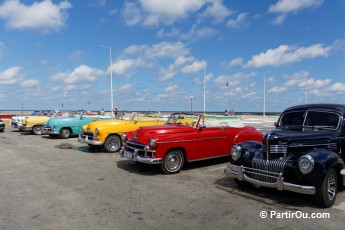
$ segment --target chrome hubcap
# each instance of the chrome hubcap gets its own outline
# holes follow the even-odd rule
[[[65,129],[62,131],[62,136],[64,137],[68,137],[70,134],[69,130]]]
[[[37,126],[33,128],[35,129],[34,130],[36,134],[41,134],[42,133],[41,128],[42,127]]]
[[[328,179],[328,187],[327,185],[328,198],[329,200],[333,200],[335,196],[336,192],[336,179],[334,174],[331,174]]]
[[[108,149],[115,151],[116,150],[119,148],[120,144],[119,140],[116,138],[111,138],[108,143]]]
[[[170,154],[169,154],[166,161],[166,166],[168,170],[169,168],[169,171],[174,171],[179,168],[180,164],[181,164],[181,160],[179,155],[172,153]]]

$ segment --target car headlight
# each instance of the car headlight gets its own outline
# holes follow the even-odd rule
[[[122,134],[122,136],[121,137],[123,142],[127,141],[126,140],[126,134]]]
[[[152,138],[151,137],[149,144],[150,147],[152,148],[156,147],[156,139]]]
[[[308,155],[303,155],[305,156],[300,157],[298,161],[299,168],[302,174],[307,174],[311,172],[313,170],[314,166],[314,160],[312,156]]]
[[[231,156],[234,161],[237,161],[241,156],[241,147],[237,145],[235,145],[231,150]]]
[[[94,132],[95,136],[98,135],[99,131],[97,127]]]

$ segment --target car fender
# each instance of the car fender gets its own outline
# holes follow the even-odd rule
[[[330,150],[326,149],[315,149],[309,151],[302,155],[309,155],[313,157],[314,161],[314,168],[308,177],[312,178],[314,184],[316,188],[319,188],[324,180],[329,169],[334,168],[338,175],[341,176],[341,172],[345,167],[343,159],[337,154],[334,152]]]
[[[247,131],[242,131],[237,134],[234,139],[234,144],[241,143],[241,142],[251,140],[251,141],[262,142],[263,140],[264,135],[260,132],[251,130],[245,130]]]
[[[241,158],[235,162],[232,158],[231,156],[230,158],[230,162],[235,164],[238,165],[251,165],[251,163],[254,157],[258,152],[262,152],[263,146],[262,142],[254,141],[245,141],[234,145],[234,147],[239,146],[241,150]]]

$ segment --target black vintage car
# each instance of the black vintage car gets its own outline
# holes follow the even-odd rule
[[[315,203],[323,207],[329,207],[333,205],[335,201],[339,186],[345,186],[345,168],[344,164],[345,156],[345,105],[331,104],[307,104],[289,108],[282,112],[276,125],[276,129],[265,134],[263,143],[248,141],[237,144],[232,148],[230,162],[225,169],[225,174],[235,179],[238,184],[242,184],[246,182],[265,187],[275,188],[279,190],[286,190],[298,193],[313,195]]]

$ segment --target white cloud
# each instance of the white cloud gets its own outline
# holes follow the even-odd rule
[[[288,91],[288,87],[282,86],[275,86],[277,87],[273,87],[266,92],[269,93],[281,93],[286,92]]]
[[[172,92],[176,91],[176,90],[178,87],[178,85],[176,84],[169,86],[164,89],[165,92]]]
[[[140,64],[141,63],[134,59],[122,59],[124,60],[119,60],[112,64],[112,68],[113,74],[120,75],[128,75],[129,72],[140,65]],[[108,71],[110,71],[109,69]]]
[[[182,55],[185,55],[189,53],[189,51],[184,44],[180,42],[172,43],[167,42],[163,42],[161,43],[155,44],[151,47],[146,50],[146,57],[153,57],[160,58],[165,57],[176,58]]]
[[[66,21],[68,17],[67,10],[73,6],[67,1],[62,1],[58,4],[54,4],[51,0],[45,0],[41,2],[35,2],[30,6],[24,5],[18,0],[6,0],[0,7],[0,17],[6,20],[5,24],[7,28],[14,29],[20,29],[37,30],[43,32],[58,31],[64,26]]]
[[[227,17],[231,14],[231,11],[224,6],[221,0],[216,0],[209,3],[212,4],[208,6],[205,11],[201,14],[201,18],[203,19],[208,18],[213,18],[213,20],[215,23],[219,23],[221,22]]]
[[[202,0],[187,0],[189,1],[181,0],[167,0],[163,1],[159,0],[140,0],[141,5],[144,11],[149,13],[148,14],[147,18],[148,19],[144,20],[144,24],[150,26],[154,25],[158,25],[159,23],[163,23],[168,25],[173,23],[178,20],[186,18],[190,13],[194,13],[198,10],[206,3]]]
[[[256,96],[256,92],[250,92],[245,94],[241,97],[244,98],[246,98],[251,99],[255,97]]]
[[[222,65],[228,67],[230,67],[239,66],[243,64],[243,59],[241,58],[236,58],[228,62],[223,62]]]
[[[239,14],[236,18],[237,19],[232,20],[230,20],[227,22],[227,26],[232,29],[236,29],[241,28],[248,26],[249,22],[247,22],[247,19],[248,13],[243,13]]]
[[[226,85],[227,83],[229,87],[233,87],[239,85],[244,82],[251,81],[256,75],[257,74],[253,72],[249,73],[245,73],[240,72],[230,75],[221,75],[214,80],[214,82],[218,88],[224,88],[228,87]]]
[[[129,84],[126,84],[122,86],[116,91],[123,93],[130,92],[133,90],[133,85]]]
[[[279,14],[279,16],[274,20],[274,24],[275,24],[279,25],[283,23],[285,19],[287,14],[294,12],[297,12],[308,8],[321,6],[323,2],[323,0],[280,0],[275,4],[270,6],[268,12],[271,13]]]
[[[20,85],[23,87],[30,87],[28,88],[39,85],[40,82],[38,80],[34,79],[28,79],[30,80],[25,80],[20,82]]]
[[[143,19],[142,13],[140,8],[133,2],[126,2],[123,10],[122,15],[124,18],[127,25],[132,26],[139,24]]]
[[[246,63],[245,67],[256,68],[266,66],[275,66],[275,67],[284,65],[295,62],[298,62],[304,59],[310,59],[318,57],[327,57],[331,51],[331,47],[326,47],[321,44],[317,44],[307,47],[301,47],[299,48],[294,46],[282,45],[275,49],[270,49],[265,52],[258,54],[253,56],[251,60]]]
[[[206,4],[206,0],[164,0],[165,1],[157,0],[140,0],[136,2],[127,2],[123,8],[122,15],[127,25],[132,26],[139,24],[146,26],[157,26],[161,24],[170,25],[179,20],[182,20],[188,17],[188,15],[195,13],[200,10],[202,6]],[[224,10],[222,10],[221,14],[224,14]],[[220,9],[220,7],[217,8]]]
[[[192,63],[192,64],[184,66],[181,70],[182,73],[193,73],[198,72],[202,70],[203,70],[206,64],[206,62],[204,61],[196,61]]]
[[[2,72],[0,72],[0,85],[12,85],[17,83],[21,81],[21,80],[24,76],[24,75],[20,73],[20,71],[22,67],[18,66],[13,66],[15,67],[11,67]]]
[[[83,82],[87,81],[91,82],[96,80],[98,76],[105,74],[102,70],[96,69],[90,67],[85,65],[81,65],[73,70],[72,72],[68,73],[58,73],[49,78],[51,79],[49,80],[56,81],[62,81],[66,84],[75,84],[79,82]]]
[[[269,12],[272,13],[287,13],[296,11],[312,7],[316,7],[320,6],[323,2],[323,0],[280,0],[275,4],[270,6],[269,8]]]
[[[170,38],[173,37],[171,38],[177,37],[181,34],[181,30],[176,28],[172,28],[170,31],[166,32],[164,28],[163,28],[159,30],[156,34],[157,37],[161,38],[166,37]]]
[[[343,83],[335,83],[333,84],[328,88],[325,90],[329,91],[341,93],[344,93],[345,91],[345,84]]]
[[[164,81],[172,79],[176,74],[177,72],[177,66],[175,65],[170,65],[166,68],[161,68],[160,71],[158,79],[158,81]]]
[[[188,62],[190,62],[194,60],[194,58],[189,56],[189,57],[184,56],[180,56],[175,59],[175,64],[178,66],[180,66]]]
[[[179,36],[180,39],[187,40],[194,42],[202,38],[211,37],[213,37],[217,35],[218,31],[213,27],[200,27],[193,26],[189,31],[185,33],[181,33]]]

